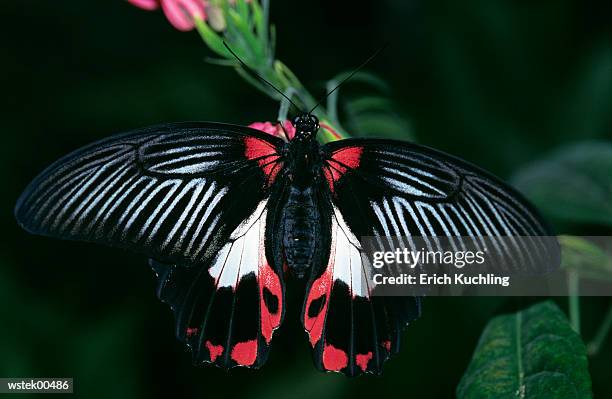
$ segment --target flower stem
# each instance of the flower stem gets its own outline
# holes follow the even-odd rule
[[[572,270],[568,272],[569,304],[569,316],[571,325],[574,330],[580,335],[580,307],[579,286],[579,282],[580,282],[578,273]]]
[[[224,14],[225,28],[224,32],[216,32],[202,20],[195,20],[195,27],[207,46],[222,58],[224,62],[231,62],[240,76],[253,86],[270,97],[281,102],[279,115],[286,118],[288,111],[288,105],[283,104],[283,99],[281,95],[255,77],[253,71],[282,92],[287,94],[304,112],[312,109],[316,103],[315,97],[305,89],[295,74],[282,62],[275,58],[274,51],[275,47],[273,31],[273,27],[269,25],[269,18],[270,0],[261,0],[261,4],[255,0],[251,0],[250,12],[246,12],[245,0],[237,0],[232,3],[226,0],[219,0],[220,8]],[[322,105],[317,108],[317,116],[331,129],[325,129],[325,133],[319,136],[321,140],[328,141],[347,136],[338,121],[335,105],[337,100],[335,96],[329,99],[328,104],[332,104],[332,114],[328,115],[328,110]],[[249,68],[243,68],[225,48],[224,41],[244,62]]]

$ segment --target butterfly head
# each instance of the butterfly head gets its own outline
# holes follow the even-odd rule
[[[304,113],[293,118],[292,124],[295,129],[295,140],[302,141],[308,141],[315,137],[317,132],[320,127],[318,118],[315,116],[310,114]]]

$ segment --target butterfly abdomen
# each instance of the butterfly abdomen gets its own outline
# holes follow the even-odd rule
[[[320,228],[319,223],[320,219],[320,215],[312,187],[300,188],[294,186],[290,186],[287,201],[283,211],[283,218],[282,223],[284,231],[283,238],[283,243],[285,258],[289,267],[299,278],[303,277],[306,272],[311,266],[315,257],[317,240]]]

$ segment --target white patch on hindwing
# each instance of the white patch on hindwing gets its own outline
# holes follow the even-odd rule
[[[267,213],[266,209],[267,199],[260,202],[256,210],[233,231],[228,242],[221,248],[208,271],[211,276],[215,279],[218,288],[223,287],[231,287],[235,289],[238,283],[242,278],[250,273],[258,274],[259,260],[259,254],[264,244],[266,217]]]

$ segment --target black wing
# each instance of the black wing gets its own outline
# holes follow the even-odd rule
[[[272,184],[283,166],[282,140],[245,127],[210,123],[179,123],[146,128],[107,139],[82,148],[54,163],[32,182],[19,199],[15,211],[19,224],[29,232],[54,237],[95,242],[136,251],[155,259],[152,264],[159,277],[159,296],[173,308],[177,321],[177,336],[192,348],[195,362],[212,362],[223,367],[261,365],[265,360],[272,333],[280,324],[283,312],[282,268],[268,260],[264,246],[266,208]]]
[[[398,351],[403,326],[420,316],[421,299],[410,297],[379,297],[370,295],[373,287],[368,286],[370,266],[358,239],[365,236],[388,237],[457,237],[546,236],[551,234],[535,210],[514,190],[486,172],[461,160],[432,149],[399,141],[370,139],[350,139],[329,143],[323,147],[323,173],[330,192],[333,220],[331,251],[328,263],[314,272],[306,296],[303,318],[315,355],[315,360],[320,368],[354,375],[367,372],[380,373],[384,360]],[[505,243],[493,240],[496,248],[503,253]],[[544,250],[548,249],[534,237],[532,244]],[[429,243],[435,247],[434,239]]]

